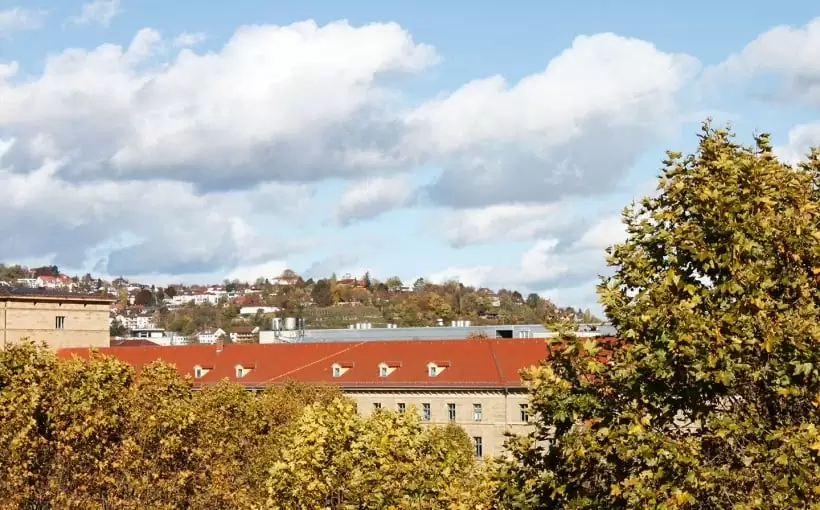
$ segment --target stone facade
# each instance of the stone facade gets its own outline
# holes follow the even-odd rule
[[[3,346],[14,344],[27,339],[38,343],[44,342],[53,350],[70,347],[107,347],[109,343],[109,319],[110,301],[103,297],[74,294],[52,294],[28,295],[16,293],[12,295],[0,293],[0,340]]]
[[[502,454],[506,433],[525,434],[531,429],[527,422],[526,408],[528,401],[526,390],[522,389],[502,391],[497,389],[479,390],[457,390],[451,389],[431,390],[367,390],[345,389],[345,393],[356,402],[360,414],[369,415],[379,409],[396,411],[401,409],[400,404],[404,404],[404,412],[418,412],[425,424],[442,426],[452,422],[461,426],[474,441],[479,438],[482,456],[492,456]],[[424,419],[424,404],[429,404],[430,420]],[[450,420],[450,405],[454,405],[455,420]]]

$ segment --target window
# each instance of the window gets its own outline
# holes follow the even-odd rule
[[[398,413],[403,414],[404,414],[406,410],[406,406],[405,403],[398,403],[397,405],[397,409]]]
[[[476,421],[481,421],[482,419],[482,405],[479,403],[475,403],[477,404],[473,404],[473,420]]]
[[[423,403],[422,406],[422,420],[425,421],[430,421],[431,419],[431,405],[428,403]]]
[[[341,375],[341,367],[337,366],[334,366],[333,369],[333,377],[340,377]]]
[[[201,378],[203,374],[202,373],[202,368],[200,367],[196,367],[194,372],[195,378]]]
[[[374,411],[378,411],[382,409],[382,407],[381,403],[374,403],[373,405],[373,409]]]
[[[529,419],[528,404],[520,404],[520,421],[525,423],[529,422]]]
[[[437,366],[433,365],[430,365],[428,368],[428,373],[429,377],[435,377],[437,374]]]
[[[475,457],[479,458],[483,457],[483,444],[482,437],[478,436],[474,437],[473,436],[474,449]]]
[[[380,376],[382,377],[386,377],[388,374],[388,367],[386,366],[381,366],[380,369]]]
[[[57,316],[55,320],[55,328],[58,329],[64,329],[65,325],[65,317],[63,316]]]
[[[236,367],[236,378],[242,378],[244,375],[244,368],[240,366],[241,367]]]
[[[448,403],[447,405],[448,413],[448,417],[450,421],[455,421],[456,419],[456,404],[454,403]]]

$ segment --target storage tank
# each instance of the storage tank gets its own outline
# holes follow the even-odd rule
[[[465,328],[466,327],[470,327],[471,325],[471,321],[469,320],[468,320],[464,321]]]
[[[284,325],[284,329],[287,330],[295,330],[296,328],[296,318],[292,317],[287,317],[285,320]]]

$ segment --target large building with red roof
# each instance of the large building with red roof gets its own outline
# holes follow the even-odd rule
[[[328,342],[322,343],[197,345],[164,347],[142,346],[104,348],[99,351],[130,363],[136,370],[158,359],[174,365],[181,374],[190,376],[198,386],[216,383],[225,379],[242,384],[252,390],[293,381],[339,385],[357,404],[360,413],[368,414],[378,409],[390,409],[402,412],[415,408],[425,422],[431,424],[457,423],[463,427],[476,443],[477,453],[491,456],[502,452],[505,432],[522,433],[528,430],[527,393],[519,374],[522,369],[540,363],[547,355],[545,339],[477,339],[473,340],[433,340]],[[75,348],[58,351],[61,357],[88,356],[88,349]]]

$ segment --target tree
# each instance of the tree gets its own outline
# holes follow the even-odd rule
[[[309,406],[298,420],[290,446],[283,453],[282,459],[272,466],[267,484],[269,508],[401,508],[412,509],[455,508],[474,509],[487,508],[487,494],[472,476],[475,467],[470,440],[461,429],[423,429],[416,413],[379,412],[365,418],[358,415],[351,402],[345,399],[337,399],[328,406],[316,405]]]
[[[331,306],[333,304],[330,289],[330,283],[326,279],[321,279],[315,283],[311,291],[311,296],[316,306],[323,307]]]
[[[414,292],[423,292],[425,289],[425,281],[424,279],[420,277],[414,283],[413,288]]]
[[[134,305],[141,306],[153,306],[155,302],[154,294],[149,289],[143,288],[136,295],[134,301]]]
[[[385,282],[385,284],[390,291],[399,291],[403,287],[403,283],[401,279],[397,276],[393,276],[388,278]]]
[[[820,153],[814,152],[799,169],[780,163],[775,156],[767,134],[757,135],[753,146],[740,145],[729,131],[704,124],[695,154],[668,153],[656,197],[644,199],[624,212],[628,240],[609,249],[608,261],[615,274],[602,280],[598,292],[607,316],[623,341],[608,345],[566,335],[553,347],[551,364],[529,370],[537,429],[532,437],[511,442],[514,461],[506,469],[499,496],[507,507],[594,508],[805,508],[820,505],[820,429],[820,292]]]
[[[541,303],[541,299],[539,295],[535,293],[530,293],[526,299],[526,305],[533,309],[537,309]]]

